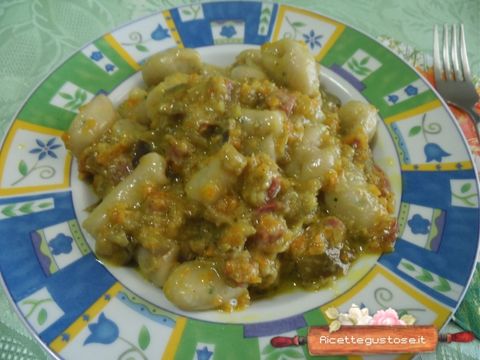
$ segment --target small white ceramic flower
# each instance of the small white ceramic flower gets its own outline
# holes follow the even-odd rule
[[[340,313],[337,319],[341,324],[342,325],[355,325],[354,321],[350,318],[349,314],[344,313]]]
[[[353,324],[358,325],[367,325],[371,322],[372,318],[369,314],[369,310],[365,307],[361,309],[355,304],[352,304],[348,314]]]

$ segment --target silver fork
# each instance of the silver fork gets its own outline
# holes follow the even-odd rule
[[[451,33],[448,26],[444,24],[443,31],[443,40],[442,53],[440,50],[439,31],[437,26],[434,27],[434,41],[433,45],[434,59],[434,72],[437,90],[447,103],[451,104],[465,111],[474,119],[477,134],[480,138],[480,115],[475,111],[474,107],[479,98],[472,80],[467,56],[464,27],[461,23],[459,35],[457,25],[453,24]]]

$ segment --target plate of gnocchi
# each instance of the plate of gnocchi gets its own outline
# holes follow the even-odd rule
[[[189,5],[156,13],[122,26],[86,45],[57,68],[38,86],[13,119],[3,142],[0,157],[0,228],[2,232],[0,262],[2,283],[21,319],[54,357],[68,359],[92,358],[115,359],[309,358],[307,348],[273,348],[271,337],[305,335],[309,326],[329,325],[328,309],[333,307],[345,312],[354,304],[373,311],[391,308],[415,318],[418,324],[443,326],[456,310],[470,281],[478,249],[479,217],[478,185],[472,157],[456,122],[443,101],[415,69],[372,38],[336,20],[300,8],[265,2],[227,1]]]

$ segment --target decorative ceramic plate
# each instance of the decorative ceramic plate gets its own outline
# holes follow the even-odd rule
[[[332,306],[344,311],[353,303],[362,303],[372,311],[389,307],[415,315],[420,324],[444,325],[460,302],[470,279],[478,248],[479,214],[478,189],[474,167],[466,144],[451,114],[429,85],[416,71],[387,49],[369,37],[343,24],[318,14],[292,7],[260,2],[212,2],[181,7],[155,14],[126,25],[94,41],[72,56],[41,83],[18,113],[3,141],[0,159],[0,266],[5,287],[20,315],[34,334],[54,355],[67,359],[268,359],[309,357],[305,347],[274,349],[268,342],[275,335],[305,335],[308,326],[326,325],[325,309]],[[176,46],[197,48],[205,61],[222,65],[230,63],[241,50],[284,37],[304,41],[322,66],[322,83],[342,100],[361,99],[377,106],[381,120],[375,145],[375,159],[388,175],[396,195],[399,232],[394,253],[365,257],[356,263],[346,277],[318,292],[293,292],[254,302],[247,310],[233,313],[180,311],[166,300],[161,290],[149,284],[132,269],[107,267],[95,258],[93,240],[81,227],[86,207],[95,201],[91,190],[78,180],[75,161],[65,149],[61,137],[82,105],[99,93],[107,93],[117,104],[140,79],[138,71],[144,60],[157,51]]]

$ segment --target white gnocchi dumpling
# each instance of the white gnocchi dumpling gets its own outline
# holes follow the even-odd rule
[[[213,262],[199,260],[195,261],[184,262],[173,270],[166,281],[163,288],[166,297],[181,309],[194,311],[214,309],[220,309],[231,310],[237,307],[238,304],[248,297],[248,292],[247,288],[242,286],[234,287],[230,287],[220,275],[218,270]]]
[[[284,135],[285,113],[281,111],[273,110],[241,109],[241,113],[239,120],[242,130],[248,137],[245,141],[245,150],[247,153],[258,152],[262,152],[270,156],[274,160],[283,155],[285,147],[283,143],[286,140]]]
[[[162,108],[162,102],[166,93],[184,85],[188,82],[188,75],[181,73],[174,73],[174,74],[167,76],[164,81],[163,81],[157,85],[149,92],[145,102],[146,104],[146,111],[149,119],[154,119],[158,117],[162,112],[167,112],[171,110]]]
[[[138,87],[133,89],[129,92],[128,99],[120,106],[119,110],[119,114],[121,118],[130,119],[137,122],[141,124],[147,125],[150,121],[147,113],[146,100],[148,94],[147,91]]]
[[[242,109],[239,120],[244,130],[251,135],[263,136],[273,134],[271,135],[277,136],[282,133],[285,119],[285,114],[281,111],[246,109]]]
[[[277,84],[282,85],[292,90],[296,90],[310,96],[318,94],[320,85],[317,64],[313,56],[308,49],[306,45],[291,39],[283,39],[276,42],[264,44],[261,49],[262,63],[262,67],[267,73]]]
[[[351,100],[341,107],[339,111],[339,117],[341,122],[341,126],[344,132],[348,134],[354,134],[360,132],[364,133],[367,137],[369,141],[372,140],[373,136],[375,135],[378,121],[377,110],[375,107],[367,103],[355,100]]]
[[[231,67],[230,71],[230,75],[232,79],[241,81],[248,79],[254,79],[263,80],[268,78],[265,72],[262,68],[261,63],[261,54],[260,50],[254,49],[250,49],[242,52],[236,57],[236,63]]]
[[[291,160],[287,169],[289,175],[294,176],[303,181],[314,179],[319,179],[322,183],[326,181],[330,173],[335,171],[339,167],[339,163],[341,156],[341,150],[339,145],[334,142],[327,144],[322,144],[322,139],[328,136],[328,129],[325,125],[319,124],[308,124],[304,129],[304,133],[301,142],[292,147],[292,153]]]
[[[336,184],[331,191],[325,192],[324,197],[327,208],[331,214],[340,218],[347,226],[351,231],[358,234],[365,235],[371,232],[375,232],[375,227],[381,219],[389,218],[388,212],[384,205],[380,202],[379,198],[375,195],[367,181],[365,176],[361,170],[352,164],[348,164],[340,175]]]
[[[202,70],[202,62],[199,53],[193,49],[183,48],[172,48],[156,54],[149,58],[145,63],[142,69],[142,75],[145,82],[148,86],[152,86],[156,85],[165,79],[167,76],[177,72],[189,74],[203,71]]]
[[[185,192],[189,198],[205,204],[211,204],[218,200],[237,180],[238,176],[248,163],[245,157],[235,149],[232,145],[227,143],[214,155],[209,160],[209,161],[196,172],[185,185]],[[228,167],[227,163],[232,163],[236,166]]]
[[[232,79],[241,81],[248,79],[255,79],[262,80],[267,79],[267,77],[263,70],[259,66],[253,65],[237,65],[231,70],[230,75]]]
[[[132,207],[144,199],[145,192],[144,189],[146,185],[161,185],[167,183],[168,180],[165,174],[166,164],[164,158],[157,153],[151,152],[142,157],[137,167],[110,192],[104,197],[102,201],[89,215],[82,225],[91,235],[96,236],[101,228],[108,222],[108,218],[110,211],[120,204],[127,207]]]
[[[112,103],[108,97],[102,94],[98,95],[86,105],[80,108],[79,112],[71,124],[66,137],[67,146],[77,158],[79,158],[84,149],[93,143],[115,122],[117,115]]]

